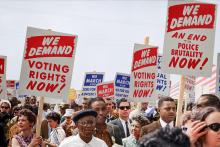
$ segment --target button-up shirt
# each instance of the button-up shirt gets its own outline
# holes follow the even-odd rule
[[[108,147],[104,141],[100,139],[93,136],[91,141],[88,143],[84,142],[80,137],[78,133],[76,136],[71,136],[67,138],[62,141],[59,147]]]
[[[127,121],[124,120],[119,118],[123,126],[124,132],[125,132],[125,136],[128,137],[127,135],[126,126],[125,122]],[[128,124],[129,132],[131,135],[130,130],[130,125],[131,127],[129,120],[130,119],[127,120]]]
[[[167,123],[160,118],[159,120],[162,127],[163,128],[167,126]],[[170,128],[174,127],[174,121],[173,121],[168,124]]]

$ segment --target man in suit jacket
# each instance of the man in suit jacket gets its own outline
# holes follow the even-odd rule
[[[94,98],[90,99],[89,103],[88,104],[89,108],[90,108],[97,112],[98,114],[97,118],[96,119],[96,128],[95,133],[94,135],[99,138],[105,141],[108,146],[112,146],[114,143],[122,145],[122,140],[119,127],[111,124],[106,124],[106,119],[107,113],[106,104],[103,98],[97,97],[98,98]]]
[[[108,123],[115,125],[117,125],[120,129],[120,133],[122,138],[125,138],[129,136],[130,134],[130,122],[129,118],[130,108],[130,103],[125,99],[124,98],[120,99],[117,103],[117,105],[119,116],[119,118]]]
[[[169,127],[171,127],[170,128],[174,126],[174,122],[176,114],[176,105],[174,99],[173,99],[170,97],[161,97],[159,101],[158,102],[158,111],[160,115],[160,119],[157,121],[155,121],[152,123],[143,127],[142,126],[141,132],[141,136],[145,135],[154,131],[160,128]]]

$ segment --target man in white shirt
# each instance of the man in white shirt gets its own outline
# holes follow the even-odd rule
[[[71,136],[65,139],[61,142],[60,147],[107,147],[106,143],[102,140],[93,136],[94,132],[95,132],[96,120],[97,112],[93,110],[89,109],[88,110],[84,110],[77,113],[73,120],[76,125],[77,129],[78,127],[79,133],[75,136]]]
[[[121,138],[125,138],[129,136],[130,136],[130,122],[129,118],[130,108],[130,103],[126,100],[128,99],[123,98],[119,100],[118,100],[117,104],[119,116],[119,118],[108,123],[119,126],[121,137]]]
[[[158,103],[158,111],[160,115],[160,119],[158,121],[154,121],[154,122],[148,125],[142,127],[141,132],[141,134],[142,136],[155,131],[155,130],[166,127],[172,128],[174,126],[174,122],[176,115],[176,107],[174,99],[173,99],[170,97],[161,97]]]

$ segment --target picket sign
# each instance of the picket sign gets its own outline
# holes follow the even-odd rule
[[[217,65],[216,78],[216,91],[215,92],[218,97],[220,97],[220,53],[218,53],[217,58]]]
[[[185,80],[185,76],[182,75],[180,81],[180,88],[179,97],[177,105],[176,120],[176,125],[174,126],[179,127],[181,125],[180,121],[182,114],[183,99],[184,95]]]
[[[7,57],[5,56],[0,56],[0,99],[7,99],[7,95],[6,82],[6,63]]]
[[[37,118],[36,129],[36,136],[39,137],[40,135],[41,129],[42,117],[43,111],[44,97],[39,97],[39,101],[38,112]]]

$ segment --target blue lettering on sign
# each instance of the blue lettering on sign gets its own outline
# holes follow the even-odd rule
[[[130,76],[120,75],[118,74],[116,77],[115,84],[117,87],[127,88],[131,87],[129,86],[130,84]]]
[[[157,68],[160,69],[161,69],[161,60],[162,56],[160,55],[158,55],[158,60],[157,61],[158,63]]]
[[[85,78],[84,85],[85,86],[95,86],[103,81],[103,76],[105,75],[101,74],[87,74]]]

